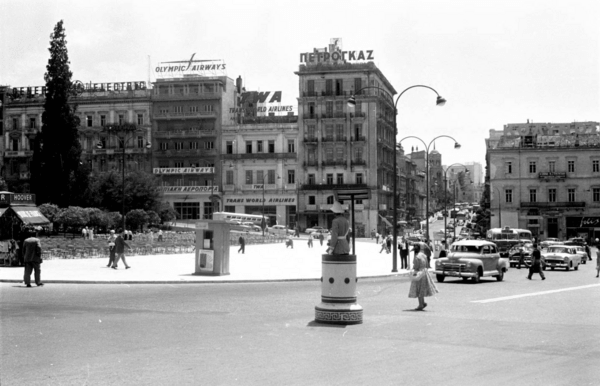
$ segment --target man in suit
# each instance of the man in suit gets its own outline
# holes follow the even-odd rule
[[[43,286],[41,279],[41,269],[40,264],[42,263],[42,259],[41,255],[42,253],[40,240],[36,237],[34,233],[30,233],[24,241],[23,246],[24,262],[25,266],[24,281],[27,287],[31,287],[31,274],[33,270],[34,272],[35,281],[37,286]]]
[[[113,263],[112,268],[116,270],[119,261],[121,258],[126,269],[130,268],[126,261],[124,251],[125,253],[125,248],[131,248],[124,240],[127,231],[123,230],[121,234],[115,239],[115,255],[116,253],[115,259]]]

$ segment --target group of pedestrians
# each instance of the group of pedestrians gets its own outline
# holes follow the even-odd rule
[[[111,230],[108,240],[109,252],[109,261],[107,267],[114,269],[118,269],[118,264],[119,260],[122,260],[125,267],[127,269],[131,268],[126,261],[124,252],[126,248],[130,249],[130,246],[126,243],[125,238],[127,236],[126,231],[124,231],[115,236],[115,230]]]

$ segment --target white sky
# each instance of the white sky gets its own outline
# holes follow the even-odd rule
[[[435,95],[427,89],[410,89],[398,103],[398,139],[415,134],[428,143],[437,135],[451,135],[463,146],[460,150],[453,150],[453,141],[446,139],[436,140],[436,149],[442,153],[444,165],[474,161],[484,164],[486,138],[490,129],[501,129],[506,123],[592,121],[600,121],[600,28],[600,1],[594,0],[512,0],[326,1],[255,0],[247,1],[193,1],[9,0],[0,0],[0,83],[14,87],[42,85],[48,57],[49,37],[58,21],[64,19],[73,78],[86,82],[148,81],[148,55],[153,69],[159,61],[188,60],[194,52],[196,59],[224,59],[231,79],[241,75],[248,90],[283,91],[283,105],[297,105],[298,79],[293,72],[298,69],[300,53],[327,46],[331,38],[342,38],[343,50],[374,50],[375,63],[399,93],[410,85],[423,84],[433,87],[449,101],[444,107],[435,107]],[[402,142],[406,149],[423,144],[412,139]]]

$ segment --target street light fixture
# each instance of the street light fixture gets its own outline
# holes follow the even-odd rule
[[[426,88],[431,90],[437,94],[436,103],[437,107],[445,105],[446,101],[443,97],[441,97],[437,91],[431,87],[424,85],[414,85],[405,89],[399,94],[394,103],[394,127],[395,131],[394,138],[393,163],[393,227],[392,225],[393,233],[393,265],[392,272],[397,272],[397,228],[398,224],[397,211],[398,207],[397,198],[397,148],[396,137],[398,133],[397,120],[397,116],[398,112],[397,107],[398,102],[404,93],[409,90],[415,88]],[[376,86],[367,86],[356,91],[348,100],[348,106],[353,107],[356,105],[356,100],[355,96],[363,90],[371,88],[375,88],[382,91],[388,95],[393,102],[393,96],[388,91]]]
[[[108,133],[109,137],[111,133],[115,134],[121,143],[122,145],[122,187],[121,191],[122,195],[122,231],[125,231],[126,227],[125,202],[125,151],[128,141],[134,138],[135,131],[138,131],[138,126],[131,124],[125,124],[121,125],[105,126],[104,131]],[[98,149],[102,149],[105,145],[100,140],[96,146]],[[147,149],[151,149],[151,143],[149,140],[145,146]],[[129,138],[126,135],[131,134]],[[121,133],[123,134],[121,138]]]
[[[434,138],[427,145],[421,138],[414,136],[408,136],[403,138],[398,142],[401,142],[406,139],[412,138],[421,141],[425,147],[426,163],[425,161],[426,181],[426,211],[425,215],[426,229],[426,240],[429,241],[430,240],[429,225],[429,202],[430,198],[429,183],[429,167],[430,169],[429,160],[429,148],[435,141],[435,140],[443,137],[451,139],[455,142],[453,147],[456,149],[460,149],[461,145],[452,137],[448,135],[441,135]]]

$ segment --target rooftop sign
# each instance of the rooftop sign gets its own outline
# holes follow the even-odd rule
[[[187,60],[183,60],[164,62],[159,63],[155,68],[155,74],[159,77],[163,78],[167,77],[181,77],[187,75],[197,75],[201,76],[214,75],[226,75],[226,65],[222,59],[194,59],[195,53]]]

